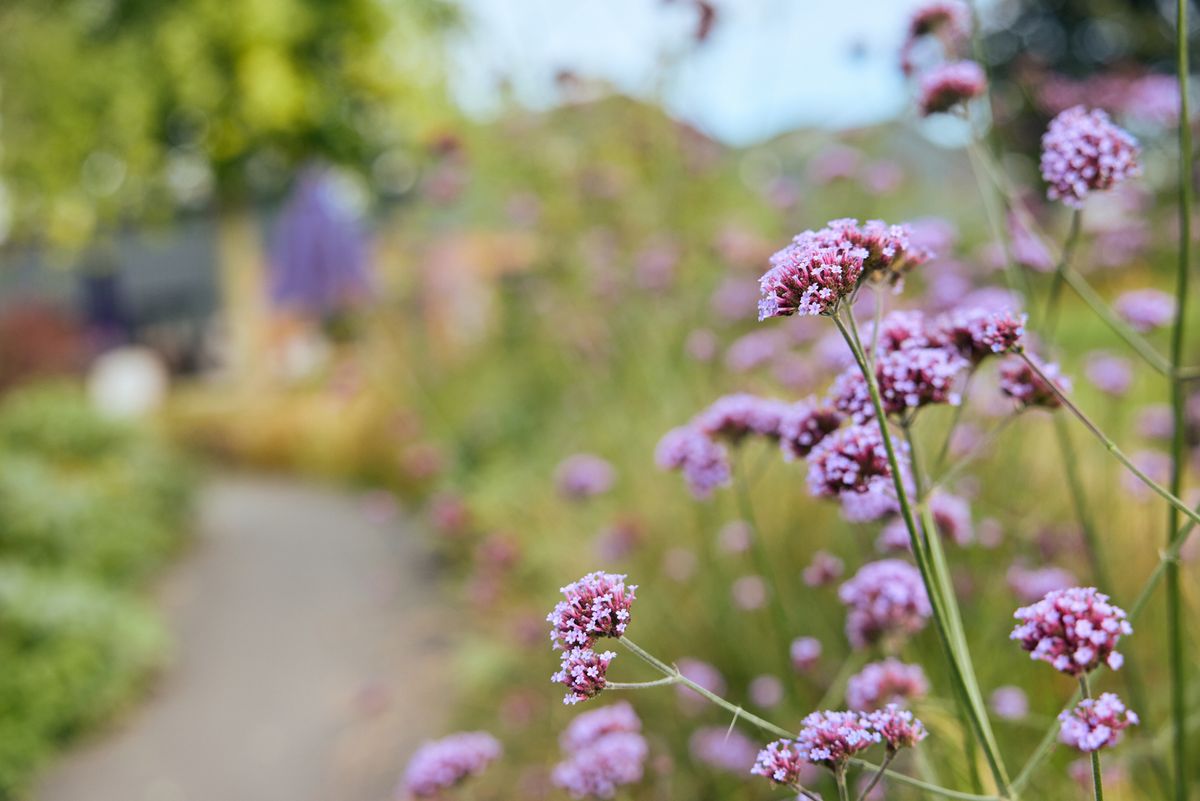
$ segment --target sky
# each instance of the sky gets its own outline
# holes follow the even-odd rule
[[[910,97],[897,68],[897,55],[909,15],[920,0],[715,0],[719,18],[709,40],[698,48],[691,40],[697,13],[686,0],[460,0],[468,18],[467,31],[451,45],[453,88],[459,103],[469,112],[483,117],[498,110],[497,84],[505,78],[518,102],[533,108],[544,108],[556,102],[555,74],[563,68],[585,78],[602,79],[634,97],[658,100],[673,115],[732,145],[751,144],[800,127],[847,128],[886,120],[903,111]]]

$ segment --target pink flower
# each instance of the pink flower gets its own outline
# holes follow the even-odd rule
[[[804,232],[792,243],[771,257],[771,269],[760,278],[759,320],[796,314],[807,315],[827,315],[832,313],[843,299],[852,292],[862,274],[865,260],[869,255],[866,249],[843,243],[832,245],[822,244],[812,232]]]
[[[1019,622],[1009,637],[1019,642],[1022,648],[1030,653],[1032,659],[1045,661],[1061,672],[1074,676],[1089,672],[1104,663],[1114,670],[1120,668],[1124,658],[1115,650],[1121,636],[1131,634],[1132,629],[1123,610],[1109,603],[1109,598],[1095,589],[1077,587],[1049,592],[1040,602],[1016,610],[1014,616]]]
[[[1017,402],[1018,406],[1025,408],[1039,407],[1053,409],[1060,407],[1062,402],[1057,391],[1030,368],[1023,358],[1013,356],[1001,363],[999,374],[1000,389],[1003,394]],[[1038,365],[1040,370],[1064,393],[1071,391],[1071,383],[1068,377],[1062,375],[1057,364],[1040,362],[1032,354],[1028,354]]]
[[[781,416],[778,427],[778,433],[785,460],[790,461],[808,456],[812,449],[839,427],[842,421],[842,415],[832,408],[819,404],[811,398],[788,406]]]
[[[1061,200],[1067,205],[1080,209],[1086,197],[1092,192],[1108,190],[1125,179],[1140,173],[1138,143],[1130,134],[1112,123],[1104,111],[1096,109],[1089,111],[1082,106],[1076,106],[1062,112],[1051,121],[1042,141],[1041,173],[1048,184],[1047,196],[1052,200]]]
[[[577,797],[613,798],[619,787],[637,782],[642,778],[644,762],[648,754],[647,744],[641,733],[641,721],[628,703],[623,702],[584,713],[576,717],[560,737],[560,745],[567,757],[554,768],[552,776],[553,783]]]
[[[693,423],[699,431],[709,437],[725,439],[735,444],[751,434],[772,438],[778,437],[781,421],[789,406],[786,402],[763,398],[746,393],[721,396],[707,408],[698,414]]]
[[[1155,289],[1144,289],[1125,292],[1114,301],[1114,311],[1138,332],[1145,333],[1167,325],[1173,321],[1176,311],[1176,301],[1172,295]]]
[[[822,651],[822,647],[820,641],[812,637],[801,637],[794,640],[790,646],[790,655],[793,667],[798,672],[806,672],[814,667],[820,658]]]
[[[629,702],[622,701],[617,703],[593,709],[576,716],[560,736],[560,746],[566,753],[586,748],[605,736],[615,733],[637,733],[641,731],[642,724]]]
[[[689,739],[689,750],[694,761],[708,765],[719,770],[742,775],[751,770],[755,763],[759,749],[757,745],[745,735],[735,729],[729,729],[723,725],[697,729]]]
[[[757,575],[748,575],[736,579],[731,586],[731,594],[735,604],[740,610],[749,611],[759,609],[765,605],[767,600],[767,589],[766,584],[762,577]]]
[[[952,311],[938,318],[934,323],[936,339],[955,349],[961,356],[974,364],[978,364],[989,356],[1009,352],[1022,343],[1025,331],[1026,315],[1016,315],[1010,311],[994,312],[979,308]]]
[[[773,675],[765,674],[754,678],[749,685],[748,692],[753,703],[760,707],[768,709],[778,706],[783,699],[784,689],[781,681]]]
[[[802,572],[802,578],[805,584],[810,587],[822,586],[831,583],[841,576],[844,570],[844,564],[842,560],[822,549],[813,554],[811,562]]]
[[[610,463],[602,458],[593,454],[581,453],[567,457],[559,464],[555,472],[557,489],[563,497],[573,500],[581,500],[603,494],[611,489],[615,481],[615,471]]]
[[[841,711],[813,712],[802,721],[803,727],[793,744],[801,759],[810,763],[826,767],[836,772],[844,768],[850,758],[883,740],[882,734],[870,725],[866,717],[855,712]]]
[[[1016,686],[1003,686],[996,689],[990,696],[990,706],[997,717],[1007,720],[1018,720],[1027,716],[1029,711],[1029,701],[1025,692]]]
[[[846,624],[846,632],[851,645],[862,648],[888,637],[910,635],[922,629],[931,613],[931,608],[919,571],[907,563],[896,559],[887,559],[865,564],[855,576],[840,587],[839,598],[849,609]]]
[[[873,423],[840,429],[832,433],[813,448],[808,457],[809,466],[807,480],[809,491],[816,497],[834,497],[841,494],[866,492],[878,483],[890,480],[892,475],[879,426]]]
[[[636,585],[625,586],[626,576],[599,572],[593,572],[560,589],[566,600],[558,603],[546,620],[552,624],[551,639],[555,648],[567,650],[573,647],[590,648],[598,637],[622,637],[630,618],[630,608],[635,597]]]
[[[876,361],[876,378],[884,410],[888,415],[901,415],[931,404],[958,404],[960,397],[956,391],[959,377],[965,373],[969,363],[955,352],[940,347],[909,347],[880,353]],[[866,380],[857,367],[851,367],[838,376],[831,390],[834,406],[858,424],[875,417]]]
[[[1085,373],[1090,382],[1104,393],[1114,396],[1123,396],[1129,389],[1133,380],[1133,367],[1131,362],[1127,359],[1100,351],[1096,351],[1088,355],[1085,367]]]
[[[700,500],[709,497],[715,488],[727,485],[732,477],[726,449],[690,425],[670,430],[659,442],[656,452],[656,460],[661,469],[681,470],[693,495]]]
[[[932,69],[921,78],[919,89],[918,108],[922,116],[945,112],[980,96],[986,91],[987,83],[983,68],[975,62],[967,60],[941,65]]]
[[[414,753],[407,766],[402,784],[405,794],[415,798],[433,798],[471,777],[482,773],[490,763],[498,759],[502,751],[499,742],[487,732],[462,732],[434,741],[426,742]]]
[[[796,788],[800,786],[805,776],[806,763],[801,754],[800,746],[792,740],[782,739],[769,744],[759,752],[753,766],[750,770],[751,774],[765,777],[775,784]]]
[[[1103,693],[1096,699],[1086,698],[1081,700],[1074,709],[1059,714],[1061,742],[1085,752],[1097,751],[1101,748],[1114,746],[1120,741],[1122,731],[1130,725],[1136,725],[1140,722],[1137,714],[1127,708],[1117,695],[1112,693]]]
[[[893,657],[883,661],[866,664],[860,672],[849,679],[846,688],[846,700],[852,710],[874,710],[889,704],[904,704],[907,700],[922,697],[927,694],[929,688],[926,676],[920,665],[903,663]]]
[[[893,753],[905,747],[913,747],[927,737],[927,732],[921,721],[915,718],[911,712],[901,708],[895,704],[889,704],[884,708],[868,714],[865,718],[868,726],[880,735],[888,751]]]
[[[616,654],[610,651],[598,653],[589,648],[574,648],[564,653],[559,671],[551,676],[551,681],[568,687],[568,692],[563,699],[565,704],[575,704],[592,698],[599,694],[606,686],[606,673],[610,663]]]

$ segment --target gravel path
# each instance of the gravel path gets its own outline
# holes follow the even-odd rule
[[[370,522],[359,497],[284,479],[238,476],[213,481],[201,497],[198,542],[165,580],[161,596],[177,645],[172,665],[143,702],[108,729],[83,742],[50,769],[33,797],[39,801],[382,801],[389,798],[407,756],[423,738],[441,733],[447,693],[445,615],[436,598],[431,564],[415,532],[400,519],[387,523]]]

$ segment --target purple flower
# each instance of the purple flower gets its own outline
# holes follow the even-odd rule
[[[959,378],[969,366],[968,362],[953,351],[936,347],[910,347],[881,353],[876,359],[876,378],[884,410],[888,415],[899,415],[932,404],[958,405],[960,398],[955,389]],[[851,367],[838,376],[831,390],[834,406],[858,424],[875,417],[866,380],[857,367]]]
[[[880,735],[888,751],[893,753],[905,747],[913,747],[926,738],[927,732],[922,722],[909,711],[894,704],[888,704],[884,708],[868,714],[865,718],[868,726]]]
[[[872,423],[837,430],[820,442],[809,454],[807,482],[809,490],[816,497],[832,497],[851,492],[859,493],[866,492],[877,483],[890,480],[892,475],[879,426]]]
[[[575,704],[592,698],[599,694],[606,686],[606,673],[610,663],[616,654],[610,651],[598,653],[589,648],[573,648],[564,653],[559,671],[551,676],[551,681],[568,687],[568,692],[563,699],[565,704]]]
[[[863,325],[863,343],[875,342],[876,353],[884,354],[906,349],[927,347],[940,343],[930,340],[930,329],[922,312],[910,310],[896,310],[883,317],[876,335],[874,322],[870,321]]]
[[[1050,409],[1059,408],[1062,403],[1059,393],[1030,367],[1023,358],[1014,356],[1001,363],[999,374],[1000,390],[1006,396],[1013,399],[1022,408],[1040,407]],[[1062,375],[1057,364],[1040,362],[1031,353],[1028,357],[1037,362],[1040,370],[1064,393],[1071,391],[1071,383],[1068,377]]]
[[[1062,112],[1052,120],[1042,139],[1041,173],[1048,185],[1047,196],[1052,200],[1060,200],[1071,207],[1080,208],[1090,192],[1104,191],[1140,172],[1138,163],[1139,147],[1134,137],[1111,122],[1107,114],[1099,109],[1088,110],[1082,106],[1076,106]]]
[[[727,485],[732,477],[726,449],[692,426],[682,426],[669,431],[659,442],[656,452],[656,461],[662,469],[681,470],[692,494],[700,500],[709,497],[715,488]]]
[[[553,783],[577,798],[613,798],[620,787],[638,782],[642,779],[648,747],[644,737],[636,733],[618,732],[601,737],[592,744],[569,755],[567,759],[557,764],[552,773]]]
[[[788,405],[781,415],[778,427],[778,433],[785,460],[790,461],[808,456],[812,449],[839,427],[842,421],[842,415],[832,408],[820,404],[811,398]]]
[[[746,611],[761,609],[767,602],[767,586],[762,577],[757,575],[748,575],[736,579],[731,586],[731,595],[736,606],[740,609]]]
[[[880,220],[869,220],[860,225],[855,218],[845,218],[832,221],[818,235],[840,245],[848,245],[865,249],[868,253],[862,269],[866,277],[885,280],[893,286],[899,286],[908,270],[929,260],[934,254],[914,245],[910,238],[910,229],[906,224],[890,225]]]
[[[755,763],[759,749],[755,743],[739,731],[722,726],[698,728],[689,739],[689,750],[694,761],[705,764],[717,769],[737,774],[744,774],[752,769]]]
[[[896,559],[887,559],[865,564],[854,577],[839,587],[839,599],[849,608],[845,631],[853,647],[862,648],[887,638],[912,634],[922,629],[931,613],[931,608],[919,571],[907,563]]]
[[[869,255],[866,249],[843,243],[832,245],[823,244],[813,232],[804,232],[786,247],[773,255],[770,260],[771,268],[760,278],[759,320],[792,315],[827,315],[832,313],[843,299],[852,292],[863,272],[864,262]]]
[[[1052,591],[1066,589],[1076,585],[1076,578],[1071,572],[1058,567],[1028,568],[1018,565],[1012,565],[1007,572],[1006,579],[1010,588],[1023,602],[1032,603],[1042,598]]]
[[[1032,659],[1045,661],[1061,672],[1074,676],[1089,672],[1104,663],[1114,670],[1120,668],[1124,658],[1115,649],[1121,636],[1131,634],[1132,629],[1123,610],[1109,603],[1109,598],[1094,588],[1076,587],[1049,592],[1043,599],[1032,605],[1018,609],[1013,615],[1019,622],[1009,637],[1019,642],[1022,648],[1030,653]]]
[[[616,733],[639,733],[643,725],[630,704],[624,700],[617,703],[593,709],[576,716],[560,736],[560,746],[565,753],[584,749],[606,736]]]
[[[957,0],[934,0],[917,8],[910,19],[908,37],[913,39],[928,35],[952,34],[956,38],[964,38],[970,34],[970,10],[966,4]]]
[[[918,101],[918,108],[921,115],[926,116],[947,111],[980,96],[986,91],[987,85],[986,76],[982,67],[974,61],[965,60],[935,67],[925,74],[920,81]]]
[[[482,773],[490,763],[500,757],[502,750],[498,741],[488,733],[479,731],[456,733],[441,739],[424,743],[414,754],[408,763],[402,783],[402,789],[408,796],[416,798],[431,798],[439,796],[442,791],[453,787],[470,777]]]
[[[791,740],[781,739],[769,744],[759,752],[753,766],[750,770],[751,774],[765,777],[775,784],[796,788],[800,786],[805,776],[806,763],[798,743]]]
[[[802,728],[795,741],[794,746],[801,759],[810,763],[826,767],[836,772],[843,769],[851,757],[883,740],[882,734],[870,725],[866,717],[855,712],[841,711],[813,712],[802,720]]]
[[[824,550],[819,550],[813,554],[811,562],[802,572],[802,578],[805,584],[810,587],[819,587],[831,583],[841,576],[844,570],[844,564],[842,560]]]
[[[1176,312],[1176,301],[1172,295],[1155,289],[1130,290],[1120,295],[1114,302],[1114,311],[1138,332],[1145,333],[1170,324],[1174,319]]]
[[[580,500],[596,496],[609,491],[615,482],[615,471],[610,463],[602,458],[593,454],[581,453],[567,457],[559,464],[555,472],[557,489],[563,497],[573,500]]]
[[[719,544],[722,550],[731,553],[742,553],[748,550],[752,543],[753,537],[753,529],[746,521],[736,520],[723,525],[718,535]]]
[[[1122,731],[1130,725],[1136,725],[1140,722],[1137,714],[1127,708],[1115,693],[1103,693],[1097,698],[1084,698],[1071,710],[1059,714],[1061,742],[1085,752],[1097,751],[1101,748],[1114,746],[1120,741]]]
[[[934,322],[937,340],[953,348],[964,358],[977,365],[989,356],[1008,352],[1021,344],[1025,331],[1026,315],[1016,315],[1010,311],[994,312],[979,308],[952,311],[940,317]]]
[[[1003,686],[996,689],[990,696],[990,706],[997,717],[1008,720],[1018,720],[1027,716],[1029,711],[1029,702],[1026,693],[1018,687],[1012,686]]]
[[[797,672],[806,672],[814,667],[820,658],[822,651],[822,647],[820,641],[812,637],[798,637],[790,644],[790,656],[793,667]]]
[[[781,421],[790,404],[783,401],[768,399],[745,393],[722,396],[697,415],[692,425],[708,437],[725,439],[736,444],[750,434],[772,438],[778,437]]]
[[[765,674],[754,678],[749,685],[748,693],[753,703],[760,707],[769,709],[777,706],[783,700],[784,689],[781,681],[773,675]]]
[[[597,638],[622,636],[630,619],[630,608],[635,597],[636,585],[625,586],[623,575],[593,572],[560,589],[566,600],[559,602],[546,620],[552,624],[551,639],[555,648],[567,650],[573,647],[590,648]]]
[[[850,708],[856,710],[874,710],[890,704],[904,704],[907,700],[922,697],[929,691],[928,681],[922,668],[916,664],[906,664],[892,657],[883,661],[866,664],[860,672],[849,679],[846,688],[846,700]]]
[[[842,515],[847,521],[853,523],[862,523],[875,521],[899,512],[899,506],[893,484],[885,482],[875,482],[864,492],[845,493],[840,496]]]
[[[786,345],[786,339],[782,331],[774,329],[764,329],[750,332],[737,339],[730,345],[725,354],[725,363],[732,372],[747,372],[771,362]]]
[[[1133,370],[1132,363],[1127,359],[1100,351],[1088,355],[1085,367],[1085,373],[1090,382],[1103,392],[1115,396],[1123,396],[1131,386],[1133,379]]]

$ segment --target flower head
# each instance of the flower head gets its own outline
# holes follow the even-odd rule
[[[1122,396],[1129,390],[1133,380],[1133,367],[1130,361],[1122,357],[1103,352],[1092,352],[1086,360],[1085,373],[1089,381],[1101,391],[1112,396]]]
[[[905,224],[892,225],[880,220],[869,220],[861,224],[854,218],[844,218],[832,221],[817,234],[831,242],[865,249],[867,253],[863,266],[863,272],[866,277],[885,280],[894,286],[898,286],[909,269],[924,263],[935,255],[911,242],[909,226]]]
[[[555,475],[558,491],[564,497],[571,500],[581,500],[605,493],[612,488],[615,478],[615,472],[610,462],[593,454],[581,453],[567,457],[558,465]]]
[[[778,428],[778,435],[785,460],[789,461],[808,456],[812,449],[840,426],[843,418],[838,411],[809,399],[791,404],[782,413]]]
[[[884,708],[868,714],[866,720],[871,729],[880,735],[889,752],[895,752],[906,747],[913,747],[926,738],[927,732],[922,722],[909,711],[894,704],[888,704]]]
[[[715,488],[728,484],[732,476],[726,449],[692,426],[682,426],[669,431],[660,441],[656,450],[656,460],[661,469],[681,470],[693,495],[701,499],[709,497]]]
[[[887,637],[912,634],[922,629],[931,613],[931,608],[919,571],[908,563],[897,559],[886,559],[866,564],[848,581],[839,588],[839,598],[849,609],[846,624],[846,632],[851,644],[857,647],[865,647]]]
[[[965,60],[938,66],[932,69],[922,77],[919,88],[918,107],[922,116],[945,112],[982,95],[986,89],[986,76],[982,67],[974,61]]]
[[[996,689],[990,696],[990,705],[992,710],[997,717],[1007,720],[1016,720],[1024,718],[1029,713],[1029,702],[1027,694],[1019,687],[1007,685]]]
[[[567,650],[573,647],[590,648],[598,637],[622,637],[630,618],[630,608],[635,597],[636,585],[625,586],[623,575],[594,572],[560,589],[566,600],[558,603],[546,620],[552,624],[551,639],[556,648]]]
[[[568,692],[564,698],[564,704],[575,704],[592,698],[599,694],[606,686],[606,673],[610,663],[616,654],[610,651],[598,653],[590,648],[573,648],[564,653],[559,671],[552,675],[551,680],[568,688]]]
[[[498,741],[488,733],[478,731],[456,733],[435,741],[426,742],[414,754],[408,763],[402,783],[402,788],[407,795],[414,798],[433,798],[473,776],[483,772],[487,766],[501,755],[502,750]]]
[[[1074,676],[1089,672],[1104,663],[1116,671],[1124,661],[1115,649],[1121,636],[1131,634],[1132,629],[1123,610],[1109,603],[1109,598],[1094,588],[1073,588],[1048,592],[1038,603],[1018,609],[1013,615],[1019,622],[1009,637],[1019,642],[1022,648],[1030,653],[1032,659],[1045,661],[1061,672]]]
[[[1050,409],[1056,409],[1063,404],[1058,392],[1069,392],[1071,388],[1070,379],[1062,374],[1057,364],[1037,362],[1041,372],[1057,386],[1058,391],[1034,371],[1024,359],[1019,357],[1011,357],[1001,364],[999,374],[1000,391],[1006,396],[1013,399],[1022,408],[1040,407]],[[1030,359],[1037,360],[1033,355],[1029,354]]]
[[[802,721],[803,727],[795,741],[795,747],[801,759],[814,764],[823,766],[835,771],[841,770],[854,755],[883,740],[882,734],[871,726],[865,716],[855,712],[843,711],[813,712]]]
[[[750,773],[769,779],[772,783],[791,787],[795,787],[801,784],[807,764],[801,753],[799,743],[786,739],[780,739],[769,744],[759,752]]]
[[[970,10],[966,4],[957,0],[934,0],[918,7],[913,13],[910,19],[908,37],[912,38],[943,33],[948,33],[960,38],[970,34]]]
[[[591,744],[570,754],[566,759],[555,766],[551,777],[555,785],[559,786],[576,798],[612,798],[620,787],[638,782],[642,779],[648,748],[645,738],[640,733],[616,732],[599,738]]]
[[[956,350],[961,356],[976,365],[989,356],[1008,352],[1021,344],[1025,331],[1026,315],[1018,315],[1011,312],[994,312],[979,308],[952,311],[940,317],[934,323],[937,339]]]
[[[755,435],[773,438],[778,436],[782,418],[789,406],[785,401],[762,398],[748,393],[739,393],[720,397],[697,416],[694,423],[700,432],[712,438],[724,438],[736,444],[749,435]]]
[[[942,348],[911,348],[890,353],[879,357],[876,364],[877,381],[885,412],[889,414],[899,414],[933,404],[957,405],[961,400],[956,390],[957,379],[968,366],[968,362],[955,352]]]
[[[819,550],[813,554],[812,561],[802,572],[802,578],[805,584],[810,587],[817,587],[826,585],[831,583],[841,576],[844,570],[844,564],[841,559],[823,550]]]
[[[626,700],[617,703],[592,709],[576,716],[560,736],[560,746],[564,752],[578,751],[593,744],[603,737],[615,733],[639,733],[643,725],[632,707]]]
[[[909,699],[920,698],[929,691],[928,681],[920,665],[903,663],[894,658],[867,664],[860,672],[849,679],[846,688],[846,700],[852,710],[874,710],[890,704],[902,704]]]
[[[771,268],[760,279],[759,321],[774,317],[795,315],[829,315],[836,309],[841,300],[852,292],[863,272],[864,261],[869,255],[867,250],[847,243],[825,244],[812,232],[804,232],[786,247],[773,255],[770,260]]]
[[[806,672],[815,666],[820,658],[822,651],[822,645],[818,639],[811,637],[798,637],[790,644],[790,655],[793,668],[798,672]]]
[[[1121,732],[1130,725],[1136,725],[1140,722],[1137,714],[1126,707],[1115,693],[1103,693],[1097,698],[1083,698],[1073,709],[1060,713],[1060,739],[1063,743],[1085,752],[1090,752],[1115,745],[1121,740]]]
[[[890,479],[892,474],[879,426],[873,423],[840,429],[830,434],[809,452],[807,481],[810,493],[818,497],[832,497],[849,492],[865,492],[878,483]]]
[[[1176,302],[1172,295],[1155,289],[1128,290],[1114,301],[1114,311],[1132,327],[1139,332],[1145,333],[1168,324],[1175,318]]]
[[[1140,172],[1138,163],[1139,147],[1135,138],[1112,122],[1104,111],[1098,109],[1088,110],[1082,106],[1076,106],[1062,112],[1051,121],[1042,141],[1041,172],[1048,185],[1047,196],[1052,200],[1061,200],[1070,207],[1081,208],[1084,201],[1091,192],[1104,191]]]

